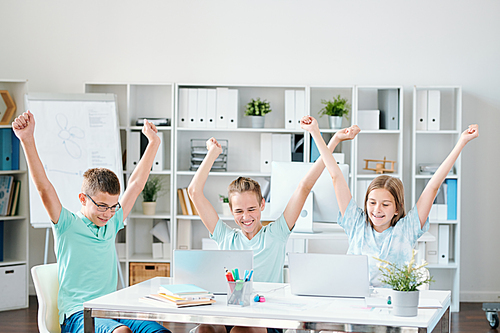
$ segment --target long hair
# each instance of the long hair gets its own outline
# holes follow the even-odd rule
[[[398,213],[394,215],[391,221],[391,226],[395,226],[398,221],[406,215],[404,205],[404,187],[402,182],[400,179],[387,175],[383,175],[376,178],[372,181],[368,187],[365,197],[364,204],[364,210],[367,224],[373,226],[368,214],[367,209],[367,203],[370,192],[376,189],[384,189],[388,191],[392,196],[394,198],[396,209]]]

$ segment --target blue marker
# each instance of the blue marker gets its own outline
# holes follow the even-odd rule
[[[244,280],[246,281],[250,281],[252,277],[253,271],[252,269],[248,275],[248,277]]]

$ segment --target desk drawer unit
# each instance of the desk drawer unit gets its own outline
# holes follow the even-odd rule
[[[133,285],[143,281],[148,280],[154,277],[170,277],[170,263],[151,263],[131,262],[129,265],[129,285]]]
[[[4,266],[0,267],[0,310],[5,310],[25,307],[27,306],[26,279],[26,265],[13,265],[11,266]]]

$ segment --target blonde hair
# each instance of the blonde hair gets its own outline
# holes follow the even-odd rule
[[[100,192],[107,193],[111,195],[116,195],[120,194],[120,183],[118,178],[116,174],[112,171],[108,169],[104,168],[93,168],[87,170],[83,175],[83,181],[81,189],[82,193],[92,196]]]
[[[228,187],[228,194],[229,204],[232,210],[232,204],[231,200],[232,194],[237,193],[252,192],[256,195],[259,205],[263,199],[260,186],[258,182],[249,178],[245,177],[239,177],[232,182]]]
[[[374,228],[372,223],[367,212],[367,203],[370,192],[376,189],[384,189],[388,191],[392,196],[395,202],[397,213],[391,220],[391,226],[395,226],[398,221],[406,215],[404,205],[404,187],[402,182],[400,179],[387,175],[383,175],[376,178],[372,181],[368,187],[365,197],[364,204],[364,211],[366,218],[366,223]]]

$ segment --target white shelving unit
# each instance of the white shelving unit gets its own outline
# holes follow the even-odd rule
[[[165,190],[159,197],[157,201],[157,210],[155,215],[143,215],[142,210],[142,196],[139,197],[126,222],[126,227],[117,235],[117,241],[119,248],[125,248],[124,254],[119,251],[119,258],[127,285],[129,285],[130,263],[171,263],[171,257],[172,241],[163,245],[168,247],[163,258],[153,258],[152,244],[154,239],[150,231],[157,222],[163,220],[168,223],[171,241],[173,236],[171,224],[172,219],[173,185],[172,177],[174,146],[173,133],[174,111],[174,84],[170,83],[85,83],[85,93],[112,93],[117,96],[122,152],[124,156],[124,182],[125,186],[132,171],[126,163],[127,152],[131,151],[132,147],[136,148],[140,145],[131,142],[132,133],[141,132],[142,126],[136,126],[136,119],[141,118],[170,118],[171,126],[157,126],[158,131],[163,135],[162,146],[162,160],[163,166],[161,171],[151,171],[151,175],[164,178]]]
[[[418,168],[418,164],[432,164],[439,165],[449,154],[457,142],[462,132],[462,89],[458,86],[415,86],[413,90],[412,156],[412,204],[416,203],[426,183],[433,175],[421,174]],[[437,250],[436,259],[440,254],[437,249],[439,244],[438,226],[449,226],[449,245],[448,249],[449,259],[447,263],[432,263],[428,265],[431,274],[436,282],[430,285],[431,289],[451,290],[451,311],[455,312],[459,311],[460,291],[460,252],[461,216],[461,157],[459,156],[452,171],[446,178],[456,180],[457,184],[456,195],[456,220],[430,218],[430,223],[437,241],[433,244],[428,243],[426,253],[432,245],[431,251]],[[439,92],[438,110],[439,129],[429,130],[427,126],[420,127],[421,120],[425,118],[428,102],[426,97],[422,98],[422,94],[426,95],[429,91]],[[428,253],[425,254],[428,260]]]
[[[0,246],[3,246],[3,259],[0,263],[0,293],[2,296],[0,299],[0,311],[24,308],[28,308],[28,285],[29,267],[28,263],[29,245],[29,214],[28,175],[25,158],[21,147],[19,147],[19,170],[0,170],[0,175],[13,175],[15,180],[21,181],[21,185],[19,202],[16,216],[0,216],[0,228],[3,228],[3,236],[0,240]],[[0,90],[8,90],[16,106],[16,111],[13,119],[24,112],[24,96],[28,91],[28,85],[27,80],[0,80]],[[7,125],[0,125],[2,129],[11,129],[11,124]],[[0,100],[0,108],[5,108],[2,98]]]
[[[352,174],[353,178],[352,189],[353,196],[360,207],[362,207],[364,203],[363,199],[368,185],[373,179],[380,175],[370,170],[364,170],[365,166],[365,159],[378,160],[385,159],[395,161],[395,172],[387,175],[403,179],[403,86],[356,86],[353,110],[353,123],[360,126],[361,131],[354,140],[354,147],[351,162]],[[372,125],[379,128],[368,129],[361,124],[364,122],[362,118],[364,114],[359,114],[367,110],[379,110],[386,117],[391,115],[391,122],[390,126],[383,126],[384,121],[380,121],[379,126]],[[376,167],[372,162],[369,167]],[[385,165],[390,168],[390,163]]]

